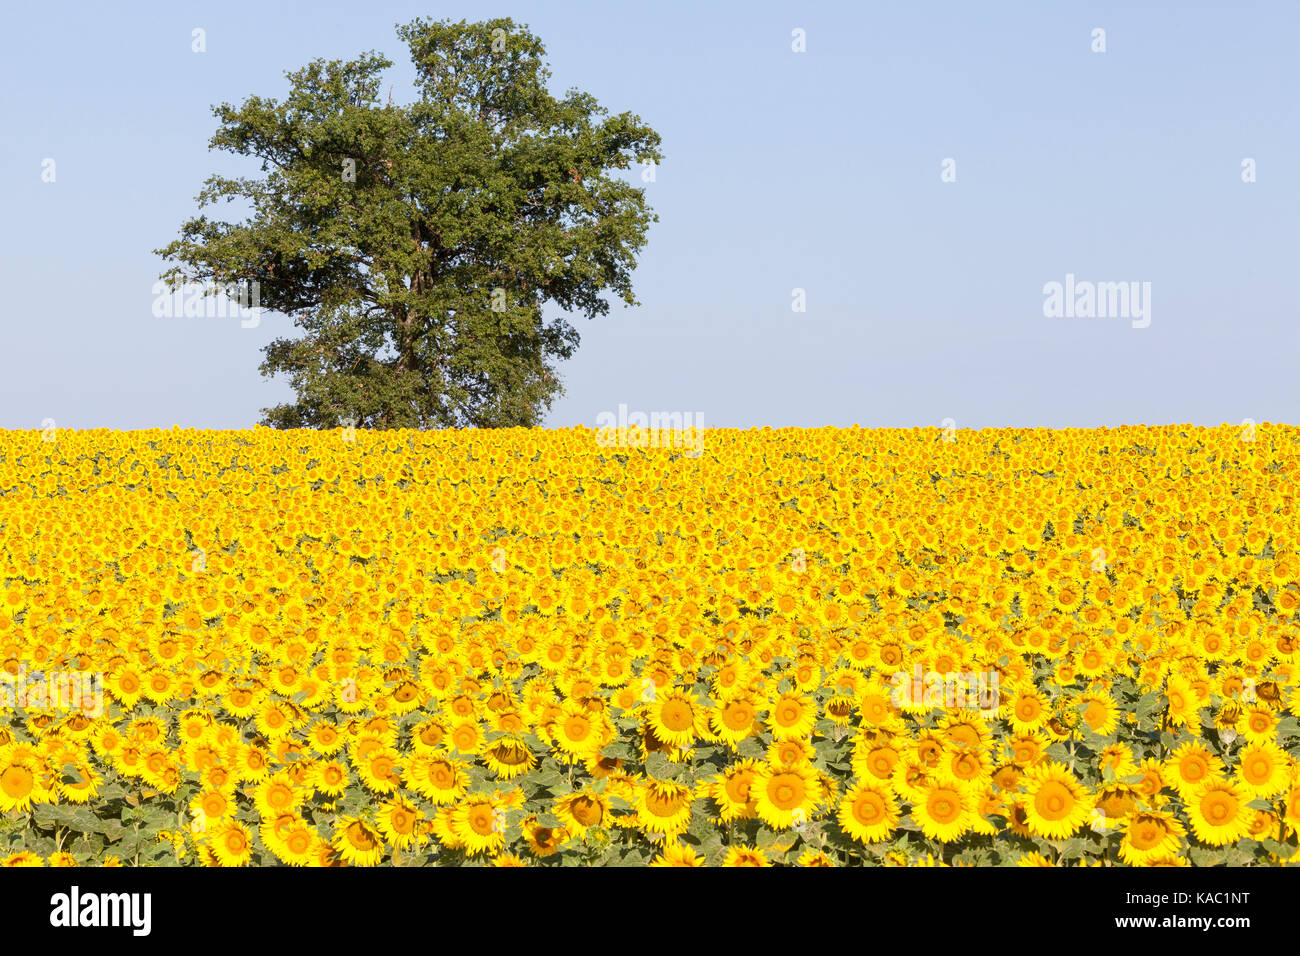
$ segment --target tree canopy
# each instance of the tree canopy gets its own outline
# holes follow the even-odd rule
[[[397,28],[415,63],[417,99],[404,106],[383,97],[383,73],[393,62],[373,51],[350,61],[318,60],[287,74],[291,90],[283,101],[255,97],[212,108],[220,124],[209,147],[261,160],[262,177],[209,177],[197,198],[201,214],[183,224],[179,238],[157,252],[171,264],[161,278],[174,288],[191,281],[256,282],[261,307],[290,315],[303,334],[270,342],[260,369],[265,376],[287,375],[296,401],[264,410],[264,423],[278,427],[503,427],[536,424],[562,390],[554,363],[571,357],[580,339],[567,314],[607,315],[609,294],[636,305],[630,277],[654,216],[643,191],[615,171],[661,161],[659,136],[632,113],[609,114],[591,95],[572,88],[560,99],[548,92],[544,45],[525,28],[504,17],[478,23],[418,20]],[[242,198],[251,212],[241,223],[210,219],[201,209]],[[547,303],[560,307],[561,315],[543,315]]]

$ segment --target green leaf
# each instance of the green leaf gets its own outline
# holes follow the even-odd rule
[[[636,760],[636,753],[633,747],[625,741],[617,740],[603,747],[600,752],[602,756],[629,761]]]
[[[666,756],[662,751],[655,751],[648,756],[645,762],[645,770],[647,775],[655,779],[663,780],[671,779],[673,766]]]

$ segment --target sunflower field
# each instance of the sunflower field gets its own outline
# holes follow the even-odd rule
[[[602,444],[592,429],[464,431],[0,431],[0,853],[6,866],[206,865],[1097,866],[1281,865],[1294,858],[1300,826],[1299,524],[1295,498],[1300,428],[1269,424],[1245,428],[708,430],[698,455],[670,442]]]

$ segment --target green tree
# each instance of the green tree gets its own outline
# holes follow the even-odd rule
[[[238,109],[226,103],[212,109],[220,124],[209,147],[261,159],[262,178],[209,177],[197,199],[200,207],[243,199],[249,212],[244,222],[215,221],[202,214],[183,224],[180,238],[156,252],[171,264],[161,277],[172,289],[194,282],[256,282],[261,306],[291,316],[303,334],[267,345],[261,373],[288,375],[297,401],[263,410],[265,425],[334,428],[350,421],[366,427],[503,427],[536,424],[562,389],[553,364],[572,355],[580,337],[565,317],[544,317],[544,304],[591,318],[609,312],[608,292],[635,306],[630,274],[654,216],[641,189],[615,174],[632,163],[661,162],[660,137],[633,113],[610,114],[590,95],[571,88],[561,100],[548,93],[544,46],[536,36],[504,17],[479,23],[416,20],[397,30],[412,52],[419,98],[407,106],[381,100],[382,74],[393,62],[373,52],[347,62],[318,60],[286,74],[292,88],[283,102],[251,96]]]

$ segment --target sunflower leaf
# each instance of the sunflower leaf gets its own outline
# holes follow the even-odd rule
[[[635,751],[628,742],[617,740],[602,748],[600,752],[602,756],[618,759],[627,760],[634,760],[636,756]]]
[[[673,770],[674,766],[661,751],[655,751],[648,756],[645,762],[645,771],[648,776],[661,780],[670,779],[676,775]]]

